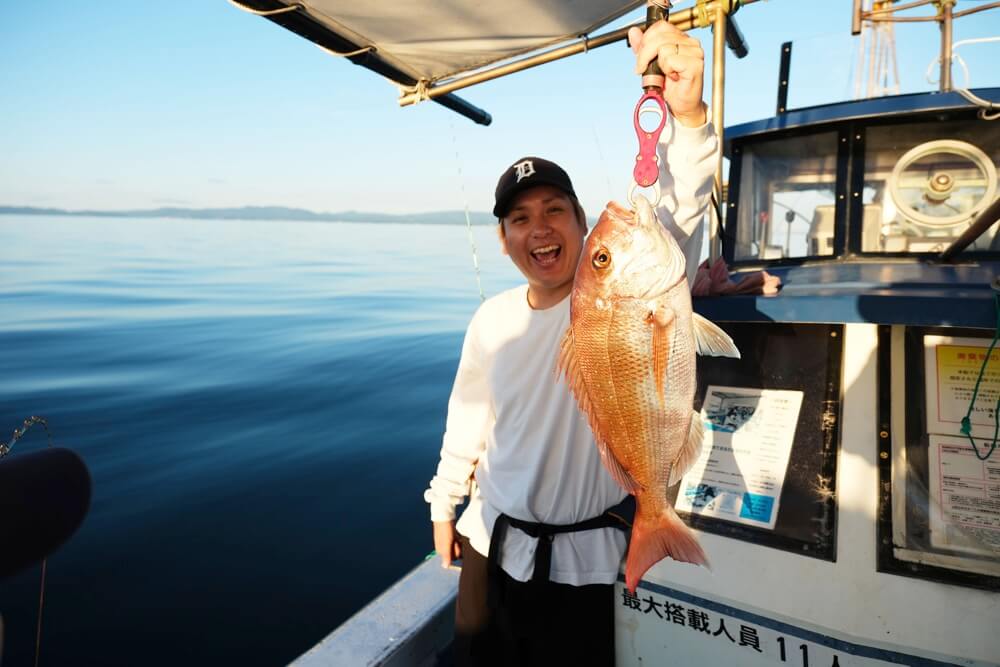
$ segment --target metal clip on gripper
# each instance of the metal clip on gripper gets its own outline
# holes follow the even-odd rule
[[[656,148],[667,118],[667,107],[662,95],[665,78],[655,58],[649,64],[642,78],[643,94],[636,105],[634,113],[634,125],[639,142],[639,150],[633,172],[633,181],[628,195],[630,203],[635,207],[635,193],[640,188],[653,188],[655,198],[652,203],[654,207],[658,204],[661,196],[658,180],[659,164]],[[669,3],[648,2],[646,24],[647,29],[657,21],[667,19]],[[644,130],[640,122],[643,113],[654,113],[659,115],[659,121],[654,129],[650,131]],[[653,102],[655,106],[643,107],[648,102]]]

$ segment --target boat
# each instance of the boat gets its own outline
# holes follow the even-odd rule
[[[994,349],[1000,316],[1000,201],[997,197],[1000,125],[990,120],[999,109],[1000,89],[959,90],[952,84],[952,21],[1000,6],[943,0],[853,2],[854,33],[895,22],[934,21],[941,26],[940,91],[916,94],[892,94],[790,110],[787,95],[792,42],[783,49],[775,116],[726,128],[723,137],[730,170],[717,178],[709,261],[724,260],[733,280],[763,269],[783,281],[779,294],[697,298],[694,309],[727,330],[743,353],[742,360],[699,358],[697,403],[708,433],[702,457],[671,493],[676,508],[698,534],[712,562],[711,571],[667,560],[653,566],[632,595],[618,582],[616,600],[616,664],[773,665],[1000,665],[1000,453],[995,452],[1000,404],[1000,350]],[[333,0],[231,0],[401,86],[400,105],[432,100],[485,125],[491,117],[455,95],[466,86],[622,40],[628,27],[599,31],[646,3],[636,2],[421,3],[423,39],[406,41],[400,19],[415,10],[407,3],[371,3],[361,9]],[[447,665],[457,572],[428,559],[293,663],[299,665]],[[702,0],[669,16],[683,30],[713,26],[713,118],[721,128],[726,45],[738,57],[748,45],[736,22],[754,1]]]

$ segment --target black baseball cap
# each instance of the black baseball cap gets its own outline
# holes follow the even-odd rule
[[[493,214],[500,219],[508,213],[510,205],[517,194],[529,188],[542,185],[550,185],[562,190],[575,198],[576,196],[568,174],[563,169],[553,162],[538,157],[528,156],[519,159],[503,172],[496,187]]]

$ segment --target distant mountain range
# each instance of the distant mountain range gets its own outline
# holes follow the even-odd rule
[[[199,209],[168,207],[153,209],[107,211],[93,210],[70,211],[62,209],[19,206],[0,206],[0,215],[50,215],[128,218],[175,218],[217,220],[261,220],[284,221],[347,222],[420,224],[466,224],[465,211],[443,211],[397,215],[393,214],[352,211],[320,213],[298,208],[249,206],[234,208]],[[469,216],[472,224],[496,224],[496,218],[487,212],[470,212]]]

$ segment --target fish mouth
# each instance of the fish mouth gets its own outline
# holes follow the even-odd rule
[[[555,263],[561,254],[562,246],[557,244],[550,244],[530,250],[530,254],[534,261],[542,266],[549,266]]]

